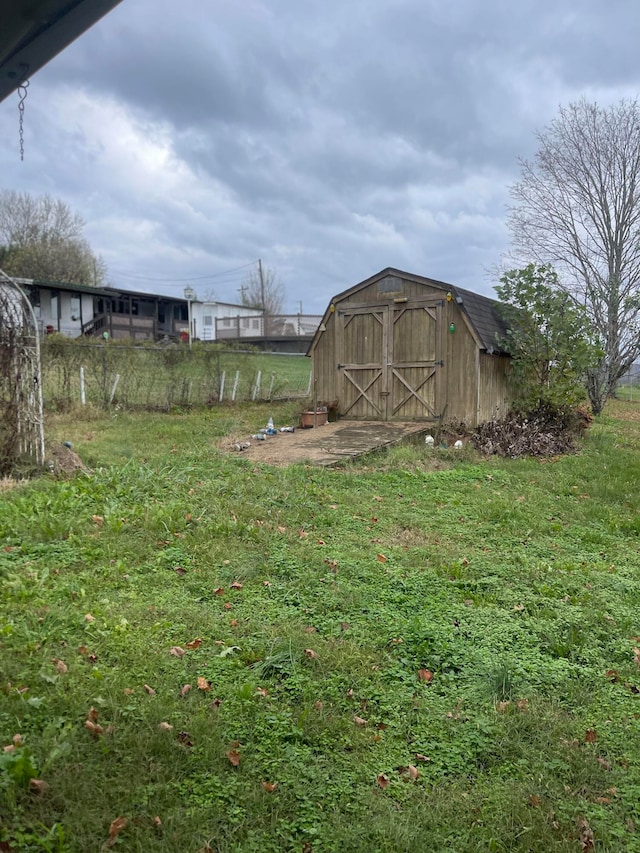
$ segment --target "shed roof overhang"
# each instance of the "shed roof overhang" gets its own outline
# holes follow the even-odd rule
[[[122,0],[6,0],[0,15],[0,102],[14,92],[25,81],[117,5]]]

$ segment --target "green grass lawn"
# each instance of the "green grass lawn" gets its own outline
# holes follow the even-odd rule
[[[221,436],[251,433],[272,414],[278,423],[291,420],[295,409],[251,406],[185,414],[58,416],[47,424],[50,437],[71,442],[93,472],[68,481],[44,478],[1,493],[0,746],[13,748],[0,753],[0,850],[61,851],[201,851],[305,851],[640,851],[640,405],[615,401],[593,425],[579,454],[558,459],[506,461],[406,446],[336,470],[256,466],[217,449]]]

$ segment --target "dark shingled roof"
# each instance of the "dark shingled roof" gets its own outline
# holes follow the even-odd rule
[[[497,309],[500,303],[498,301],[452,285],[452,290],[458,298],[462,300],[461,306],[469,318],[477,334],[488,353],[496,353],[505,352],[502,342],[506,338],[507,326]]]

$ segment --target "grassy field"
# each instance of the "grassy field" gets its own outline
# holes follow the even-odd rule
[[[223,435],[246,435],[273,415],[277,422],[292,420],[293,406],[221,408],[188,414],[59,416],[48,423],[49,435],[71,442],[93,472],[68,481],[42,479],[0,494],[2,605],[0,624],[0,850],[62,851],[241,851],[317,853],[363,851],[640,851],[640,583],[640,405],[615,401],[593,425],[579,454],[558,459],[507,461],[406,446],[336,470],[255,466],[217,449]]]

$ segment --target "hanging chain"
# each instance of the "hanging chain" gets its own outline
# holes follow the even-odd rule
[[[20,153],[21,161],[24,161],[24,108],[25,110],[24,104],[28,93],[28,89],[30,81],[26,79],[18,88],[19,102],[18,106],[19,116],[19,131]]]

